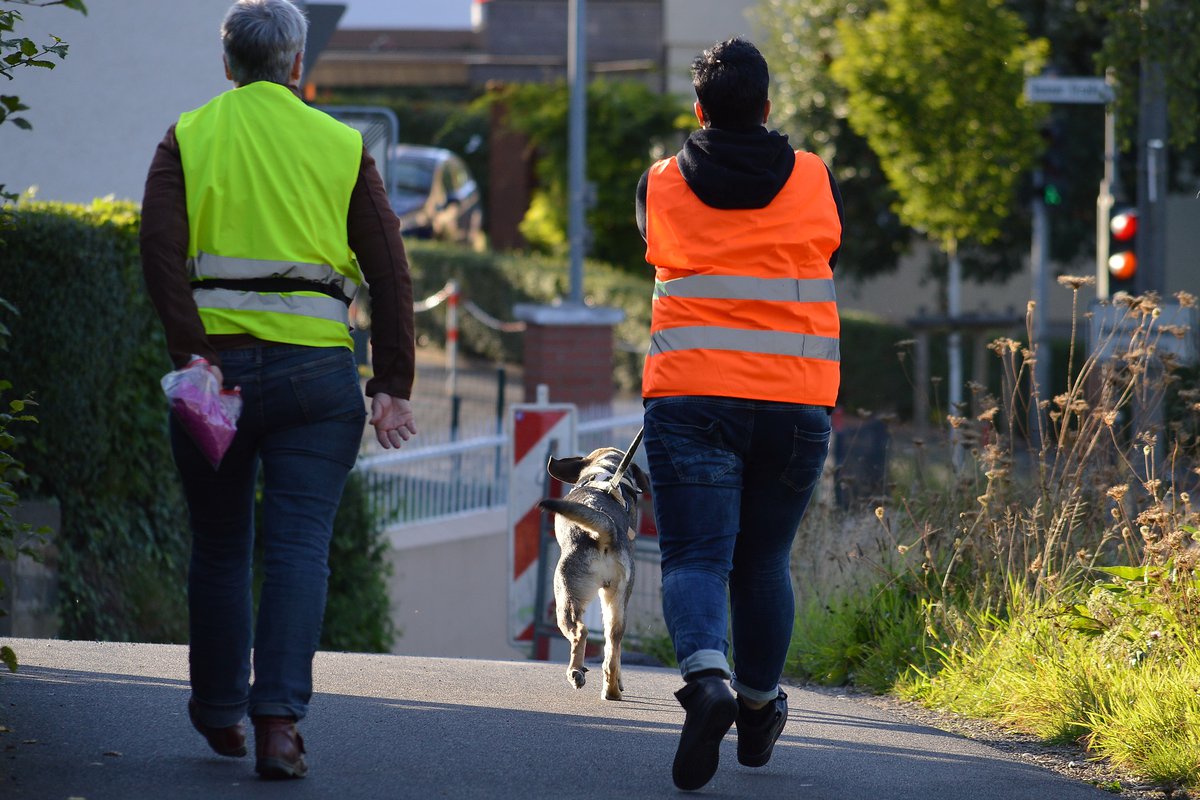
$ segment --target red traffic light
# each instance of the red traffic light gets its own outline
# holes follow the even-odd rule
[[[1122,251],[1112,255],[1109,260],[1109,268],[1110,274],[1114,279],[1121,280],[1130,280],[1134,275],[1136,271],[1137,263],[1136,255],[1130,251]]]
[[[1110,222],[1110,227],[1114,238],[1119,241],[1129,241],[1136,235],[1138,224],[1138,215],[1136,210],[1127,210],[1113,216]]]

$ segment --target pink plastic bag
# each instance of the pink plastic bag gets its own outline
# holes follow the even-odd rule
[[[240,386],[228,391],[221,388],[206,359],[194,356],[185,368],[170,372],[161,379],[162,387],[178,420],[216,470],[235,436],[242,405]]]

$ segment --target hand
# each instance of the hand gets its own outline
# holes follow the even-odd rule
[[[385,449],[398,448],[412,436],[416,434],[414,416],[409,400],[396,398],[384,393],[378,393],[372,397],[370,422],[375,428],[377,441]]]

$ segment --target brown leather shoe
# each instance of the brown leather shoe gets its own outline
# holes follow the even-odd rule
[[[305,750],[303,740],[296,727],[295,720],[289,717],[274,717],[261,716],[253,718],[256,744],[256,772],[264,779],[302,778],[307,774],[307,767],[304,757]]]
[[[218,728],[207,726],[198,719],[198,708],[194,700],[189,700],[188,705],[189,718],[195,729],[204,736],[211,749],[219,755],[230,757],[243,757],[247,754],[245,725],[241,721],[232,726]]]

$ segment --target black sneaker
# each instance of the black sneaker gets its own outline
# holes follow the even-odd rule
[[[737,701],[738,712],[736,721],[738,741],[737,756],[740,764],[750,767],[760,767],[766,765],[770,759],[776,742],[781,734],[788,716],[787,695],[781,690],[776,698],[759,709],[750,709],[738,696]]]
[[[677,787],[684,790],[697,790],[710,781],[718,768],[720,743],[738,715],[738,703],[723,677],[707,676],[690,681],[674,694],[687,712],[672,770],[672,778]]]

